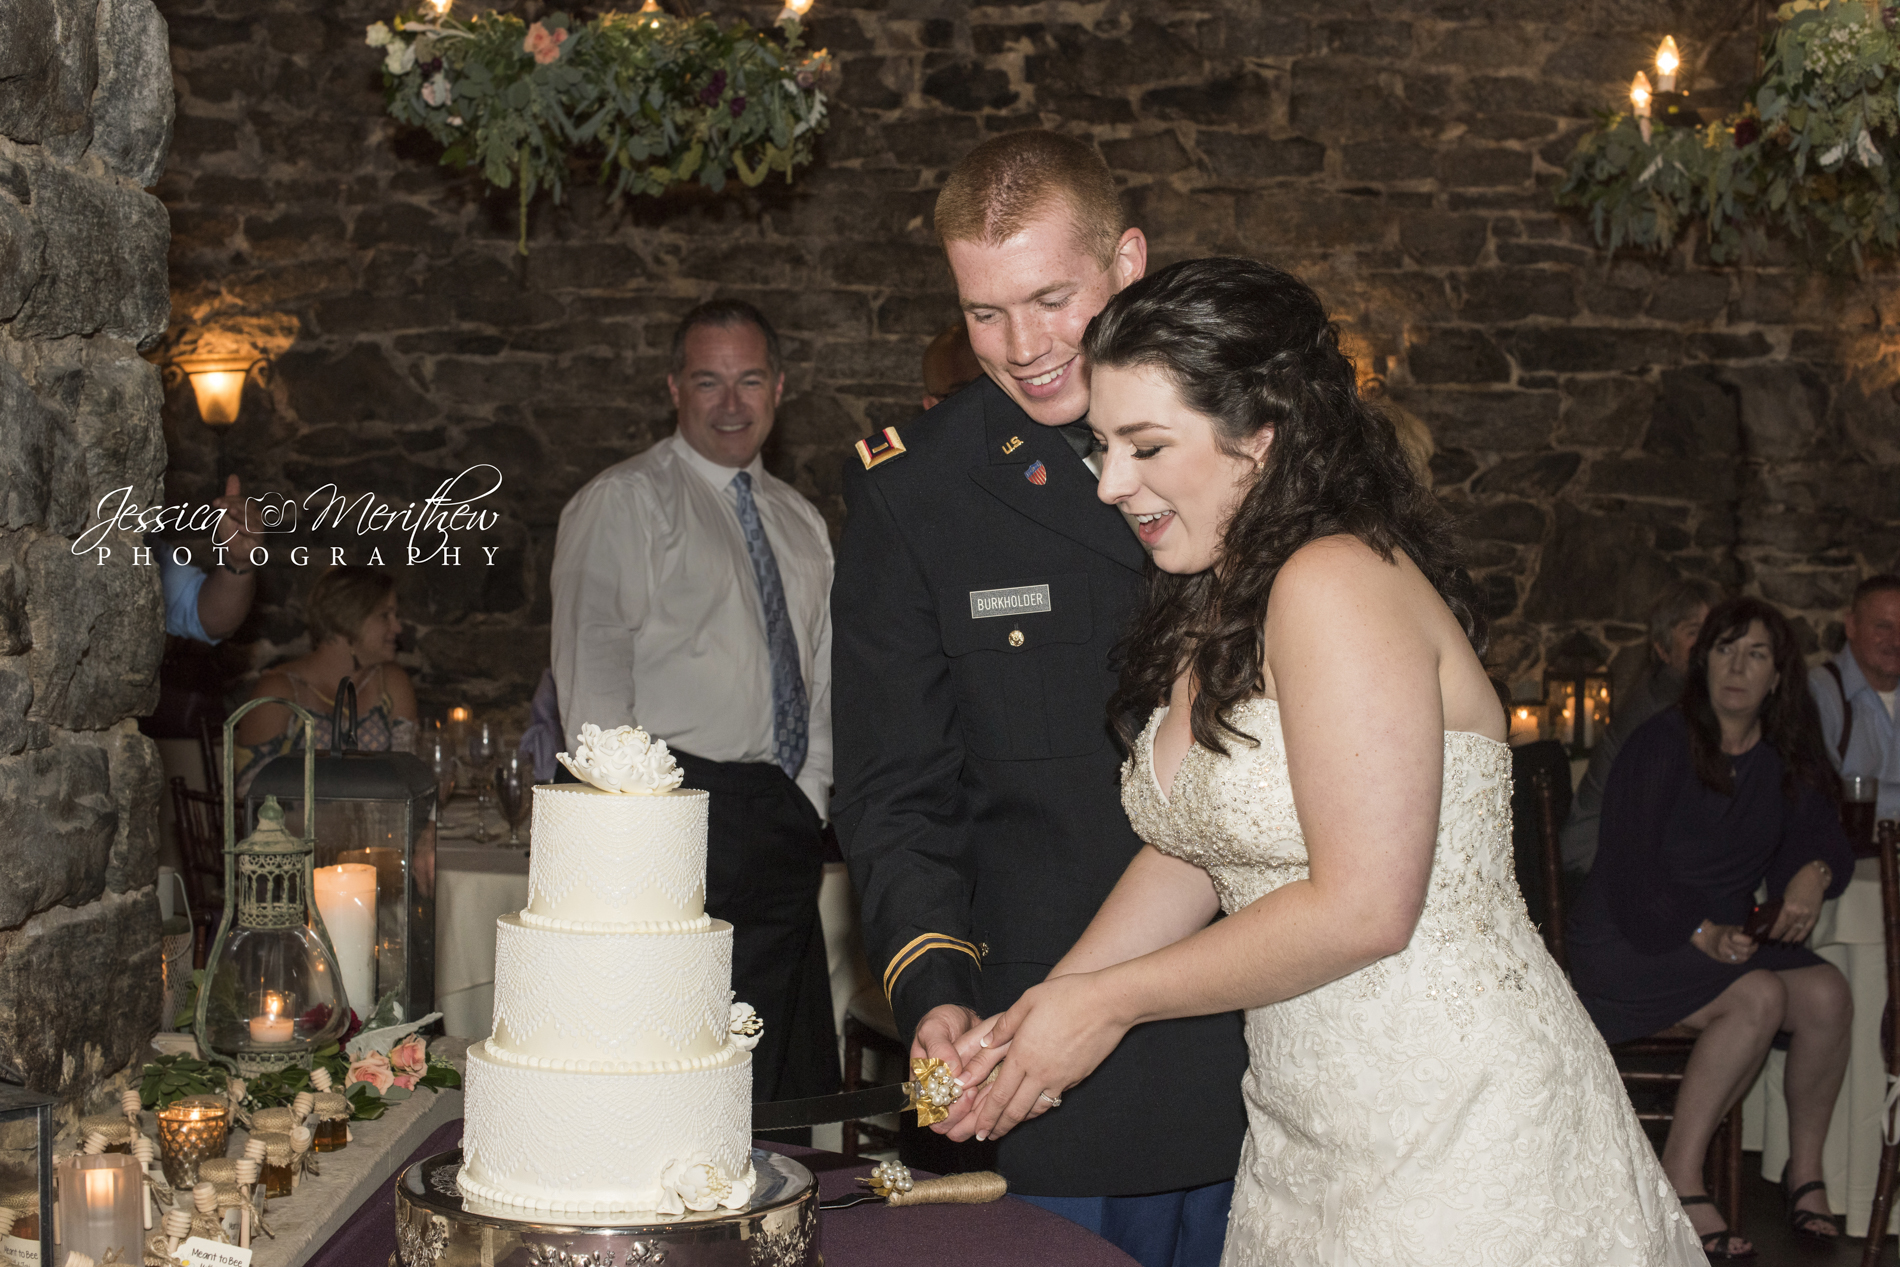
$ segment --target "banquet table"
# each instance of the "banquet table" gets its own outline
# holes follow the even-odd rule
[[[1888,999],[1878,859],[1860,859],[1849,885],[1838,899],[1825,903],[1808,944],[1812,950],[1841,969],[1850,986],[1855,1007],[1849,1061],[1824,1148],[1823,1169],[1831,1209],[1845,1216],[1845,1230],[1850,1237],[1867,1235],[1882,1143],[1880,1126],[1886,1079],[1879,1034],[1881,1015]],[[1772,1049],[1763,1070],[1744,1100],[1744,1148],[1762,1150],[1763,1177],[1778,1182],[1789,1151],[1786,1104],[1781,1090],[1785,1052]],[[1900,1230],[1900,1208],[1896,1208],[1888,1230]]]
[[[939,1205],[892,1209],[874,1203],[820,1213],[819,1243],[825,1267],[1132,1267],[1136,1261],[1086,1229],[1028,1203],[1007,1197],[987,1205]],[[365,1202],[310,1260],[307,1267],[384,1267],[396,1249],[393,1184],[386,1184],[378,1194]],[[855,1180],[870,1173],[872,1162],[792,1146],[761,1142],[760,1146],[797,1158],[817,1175],[823,1200],[862,1190]],[[462,1132],[459,1120],[437,1129],[413,1154],[413,1161],[457,1146]]]
[[[488,812],[489,840],[485,844],[475,841],[476,805],[459,797],[438,817],[436,851],[436,1008],[443,1013],[443,1033],[466,1038],[484,1037],[491,1032],[497,918],[521,909],[527,905],[529,856],[525,845],[507,846],[507,825],[493,809]],[[526,822],[520,831],[524,842],[529,836]]]

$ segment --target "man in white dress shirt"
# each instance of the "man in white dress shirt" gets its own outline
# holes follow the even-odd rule
[[[783,388],[778,339],[767,319],[746,302],[723,299],[695,307],[676,329],[668,384],[677,410],[677,433],[592,478],[563,508],[552,571],[552,662],[565,741],[572,746],[582,725],[641,725],[678,755],[687,786],[711,792],[706,910],[735,925],[733,988],[767,1023],[754,1057],[754,1098],[767,1101],[828,1094],[839,1089],[839,1067],[817,899],[823,864],[822,833],[832,774],[829,593],[833,557],[824,521],[809,501],[764,470],[760,458]]]
[[[1900,687],[1900,576],[1882,573],[1859,583],[1844,621],[1847,644],[1831,658],[1810,670],[1809,685],[1819,711],[1825,743],[1838,771],[1878,778],[1877,818],[1900,818],[1900,730],[1896,725],[1896,687]]]

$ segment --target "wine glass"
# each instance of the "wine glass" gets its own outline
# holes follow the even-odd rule
[[[491,765],[496,757],[496,748],[491,723],[483,722],[471,735],[469,741],[470,756],[474,766],[472,781],[477,791],[478,803],[478,817],[475,837],[476,843],[487,843],[489,838],[485,815],[492,795]]]
[[[532,761],[517,748],[501,758],[494,772],[493,781],[499,807],[510,828],[508,845],[520,845],[518,828],[526,819],[531,806],[532,788],[534,782]]]
[[[429,763],[436,782],[438,793],[437,810],[438,818],[442,817],[456,790],[456,758],[451,745],[438,733],[429,744]]]

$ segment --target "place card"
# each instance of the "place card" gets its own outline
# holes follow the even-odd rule
[[[253,1250],[209,1240],[201,1237],[190,1237],[179,1248],[179,1262],[185,1267],[251,1267]]]

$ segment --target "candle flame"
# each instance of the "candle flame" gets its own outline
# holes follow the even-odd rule
[[[426,0],[433,15],[437,20],[446,17],[453,4],[453,0]]]
[[[276,992],[267,992],[265,996],[265,1011],[267,1018],[273,1021],[277,1020],[284,1009],[284,1000],[282,995]]]
[[[652,14],[657,15],[662,13],[658,0],[646,0],[639,11],[642,14]]]
[[[1657,50],[1655,62],[1659,75],[1666,78],[1674,76],[1680,65],[1680,56],[1678,47],[1671,34],[1664,38]]]
[[[450,709],[449,719],[453,722],[468,722],[471,717],[471,711],[466,707],[458,707]],[[653,0],[648,0],[648,7],[657,12],[657,6]],[[642,12],[648,11],[643,8]]]
[[[795,16],[801,18],[810,10],[815,0],[787,0],[786,7]]]
[[[1632,80],[1630,90],[1630,99],[1633,107],[1640,113],[1645,112],[1650,104],[1651,88],[1647,75],[1639,70]]]

